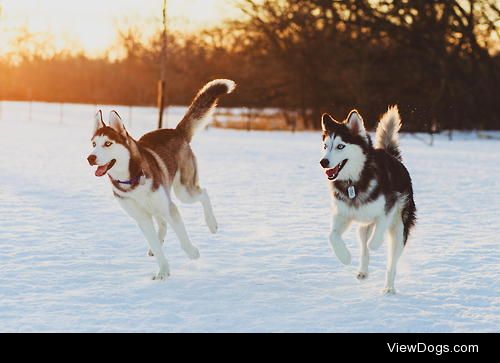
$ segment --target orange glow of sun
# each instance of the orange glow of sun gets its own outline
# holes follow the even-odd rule
[[[11,49],[13,40],[19,33],[19,29],[25,29],[30,32],[44,34],[49,36],[57,50],[66,49],[81,49],[90,55],[99,55],[112,45],[116,38],[117,28],[126,24],[138,26],[146,37],[161,26],[161,20],[162,0],[87,0],[83,2],[74,0],[0,0],[0,54],[5,53]],[[215,25],[227,18],[235,15],[237,11],[234,5],[235,0],[167,0],[169,25],[173,29],[183,31],[194,31],[198,29]]]

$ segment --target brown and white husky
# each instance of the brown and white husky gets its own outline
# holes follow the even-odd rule
[[[201,202],[206,223],[211,233],[216,233],[218,227],[207,191],[199,186],[196,158],[190,146],[191,140],[196,130],[206,125],[219,97],[233,91],[235,84],[232,80],[219,79],[210,82],[203,87],[196,96],[184,117],[175,129],[161,129],[146,134],[137,141],[130,136],[117,112],[111,111],[108,127],[103,121],[101,110],[96,114],[92,140],[93,149],[87,159],[91,166],[97,165],[95,175],[101,177],[107,174],[111,183],[114,195],[124,210],[137,222],[149,245],[149,256],[155,256],[160,269],[152,278],[162,280],[169,276],[169,265],[161,248],[166,234],[167,223],[171,226],[178,237],[182,248],[191,259],[200,258],[198,248],[190,241],[180,214],[171,197],[172,187],[179,200],[185,203]],[[157,230],[153,221],[156,220]]]

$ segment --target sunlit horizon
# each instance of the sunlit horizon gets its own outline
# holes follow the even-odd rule
[[[75,1],[53,0],[0,0],[0,56],[14,51],[12,44],[21,31],[25,30],[49,39],[56,51],[82,51],[89,56],[93,57],[100,56],[116,43],[118,29],[129,25],[138,27],[145,39],[161,26],[161,18],[162,0],[89,0],[82,4]],[[168,16],[169,28],[176,31],[191,32],[205,28],[215,26],[228,18],[233,17],[238,13],[237,9],[230,4],[235,1],[225,0],[168,0]]]

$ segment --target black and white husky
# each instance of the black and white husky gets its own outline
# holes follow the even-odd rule
[[[169,265],[161,249],[166,233],[167,223],[171,226],[178,237],[182,248],[191,259],[199,258],[199,250],[190,240],[178,210],[171,198],[172,187],[179,200],[185,203],[200,202],[203,207],[206,224],[211,232],[215,233],[218,227],[207,191],[199,186],[196,158],[190,146],[191,140],[196,130],[202,128],[206,123],[219,97],[232,91],[236,85],[232,80],[222,80],[211,81],[201,89],[176,129],[161,129],[145,134],[137,141],[129,135],[119,115],[113,110],[110,115],[109,126],[103,122],[101,111],[97,112],[91,139],[93,150],[87,159],[90,165],[97,165],[95,175],[101,177],[107,174],[111,182],[113,193],[124,210],[136,221],[150,246],[149,255],[155,256],[159,266],[159,270],[152,279],[165,279],[169,274]]]
[[[369,250],[375,250],[380,247],[387,231],[390,237],[389,242],[385,293],[395,294],[394,282],[397,262],[407,241],[410,231],[416,220],[416,212],[410,175],[403,164],[398,141],[398,132],[401,126],[400,116],[397,107],[391,107],[378,123],[374,147],[369,135],[366,131],[361,115],[355,110],[351,111],[346,120],[341,123],[336,121],[328,114],[323,114],[322,121],[324,155],[320,163],[325,170],[328,179],[332,197],[333,220],[329,240],[336,255],[343,264],[350,264],[351,256],[341,236],[353,220],[360,223],[359,233],[361,248],[361,258],[357,278],[362,280],[368,277]]]

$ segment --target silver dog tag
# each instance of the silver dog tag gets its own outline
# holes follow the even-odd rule
[[[354,199],[356,195],[355,187],[353,186],[349,186],[347,192],[348,190],[348,195],[350,199]]]

